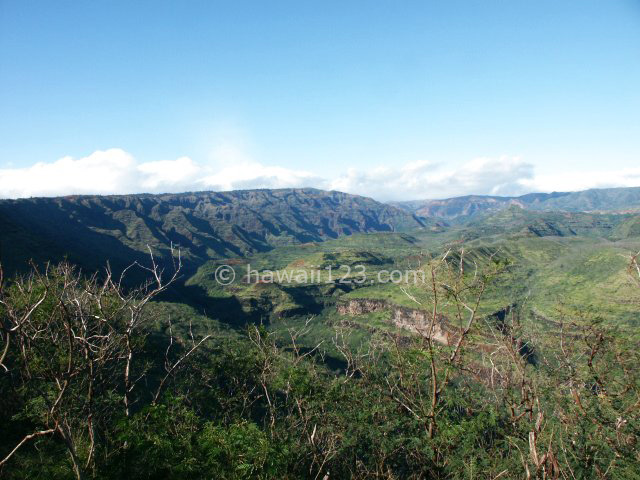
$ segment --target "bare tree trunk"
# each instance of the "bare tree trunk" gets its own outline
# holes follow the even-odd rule
[[[71,459],[74,472],[78,480],[84,480],[84,473],[80,464],[71,435],[70,431],[67,432],[58,424],[57,429],[64,441],[68,451]]]

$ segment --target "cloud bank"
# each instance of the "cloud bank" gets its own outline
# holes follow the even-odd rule
[[[381,167],[368,171],[349,170],[343,175],[330,182],[331,188],[353,193],[367,194],[386,199],[398,200],[432,198],[442,198],[472,194],[513,195],[523,192],[523,181],[534,179],[533,166],[516,157],[501,157],[496,159],[486,158],[474,159],[457,168],[448,168],[425,161],[406,164],[396,168]]]
[[[456,168],[426,161],[420,161],[392,167],[379,167],[366,170],[351,168],[331,178],[320,176],[312,172],[262,164],[251,159],[240,151],[225,147],[217,153],[218,161],[216,165],[198,163],[188,157],[139,163],[130,153],[118,148],[95,152],[83,158],[64,157],[51,163],[38,163],[29,167],[0,169],[0,198],[13,198],[83,194],[174,193],[188,191],[264,188],[309,187],[336,190],[368,196],[385,201],[451,197],[472,194],[515,195],[532,192],[569,191],[603,187],[634,186],[640,185],[640,168],[611,171],[585,171],[548,176],[536,175],[534,166],[518,157],[476,158]]]

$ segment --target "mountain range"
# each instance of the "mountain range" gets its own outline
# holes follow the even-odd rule
[[[179,247],[187,264],[195,268],[210,259],[241,257],[280,246],[322,241],[356,233],[434,231],[456,226],[464,228],[460,235],[469,239],[479,235],[509,232],[540,236],[592,235],[620,238],[636,234],[640,227],[637,217],[630,213],[640,210],[640,188],[595,189],[578,192],[533,193],[517,197],[475,196],[385,204],[366,197],[339,192],[304,188],[300,189],[269,189],[153,195],[77,196],[0,200],[0,261],[7,272],[21,271],[30,259],[38,263],[66,258],[89,269],[101,268],[108,259],[114,266],[123,266],[147,256],[149,246],[166,258],[172,247]]]
[[[254,252],[265,251],[279,245],[315,242],[355,233],[405,231],[423,228],[428,222],[407,211],[364,197],[338,192],[329,192],[313,189],[279,189],[151,195],[95,196],[72,196],[53,198],[36,198],[0,201],[0,262],[9,271],[20,270],[29,258],[37,262],[67,258],[88,268],[99,268],[108,259],[115,265],[123,265],[147,255],[147,245],[166,257],[172,246],[179,247],[186,261],[196,265],[210,258],[238,257]]]
[[[512,197],[473,195],[436,200],[424,200],[401,202],[396,202],[392,204],[422,217],[434,217],[452,222],[461,223],[486,212],[497,211],[509,206],[514,205],[528,210],[545,211],[588,212],[611,212],[624,213],[640,211],[640,187],[623,188],[592,189],[574,192],[532,193]]]

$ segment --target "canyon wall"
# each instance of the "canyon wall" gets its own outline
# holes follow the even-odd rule
[[[336,306],[337,312],[341,315],[359,315],[381,311],[388,311],[390,315],[389,319],[392,324],[396,326],[424,336],[428,336],[430,331],[431,323],[431,314],[423,310],[400,306],[384,300],[383,299],[351,299],[339,302]],[[445,317],[439,316],[433,326],[433,330],[431,333],[431,338],[436,341],[448,345],[453,342],[454,336],[452,329],[448,328]]]

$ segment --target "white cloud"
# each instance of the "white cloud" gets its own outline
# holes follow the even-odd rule
[[[422,190],[422,180],[430,175],[438,166],[426,161],[407,163],[399,167],[378,167],[365,171],[351,168],[344,174],[327,182],[329,188],[347,192],[387,199],[394,199],[405,196],[407,192],[417,192]]]
[[[50,163],[38,163],[30,167],[0,169],[0,198],[15,198],[37,196],[56,196],[76,194],[101,194],[158,193],[205,190],[227,190],[247,188],[278,188],[321,185],[324,180],[309,172],[274,166],[265,166],[253,161],[240,150],[226,146],[217,152],[216,166],[199,164],[188,157],[139,163],[129,153],[117,148],[94,152],[89,156],[77,159],[65,157]]]
[[[545,192],[558,191],[577,191],[592,188],[627,187],[631,187],[640,186],[640,168],[630,168],[621,170],[605,171],[582,171],[566,172],[555,175],[541,175],[521,182],[524,189],[528,191],[541,191]]]
[[[367,172],[352,169],[331,182],[332,188],[376,197],[385,200],[394,200],[439,198],[471,194],[486,194],[503,195],[516,194],[522,191],[521,181],[533,178],[533,166],[516,157],[501,157],[496,159],[480,158],[472,160],[457,168],[448,168],[425,161],[411,163],[395,168],[380,168]]]
[[[316,186],[322,183],[322,179],[310,172],[299,170],[294,170],[276,166],[265,166],[253,160],[244,149],[238,146],[239,141],[232,142],[225,140],[214,148],[211,156],[216,166],[206,169],[206,175],[199,179],[198,184],[210,190],[224,190],[262,188],[286,188]]]
[[[188,157],[181,157],[175,160],[163,160],[143,163],[137,166],[137,171],[140,176],[140,185],[144,191],[157,191],[165,189],[174,189],[182,186],[186,187],[196,181],[202,170],[203,169]]]
[[[51,163],[38,163],[30,167],[0,169],[0,198],[89,194],[157,193],[208,190],[225,190],[257,188],[313,187],[337,190],[368,196],[384,201],[435,198],[474,194],[515,195],[530,192],[569,191],[598,187],[631,186],[640,185],[640,168],[612,171],[585,171],[551,175],[536,175],[533,165],[517,157],[477,158],[455,168],[427,161],[419,161],[393,167],[380,166],[365,170],[352,168],[332,177],[322,177],[308,171],[260,164],[235,145],[226,142],[213,151],[211,163],[201,164],[188,157],[139,163],[131,154],[116,148],[95,152],[84,158],[64,157]]]
[[[264,166],[255,162],[247,162],[225,167],[219,171],[200,180],[201,185],[213,190],[225,190],[259,188],[283,188],[316,186],[322,183],[322,179],[309,172],[293,170],[275,166]]]
[[[78,159],[70,157],[64,157],[52,163],[37,163],[31,167],[23,168],[0,169],[0,196],[10,198],[36,196],[51,196],[73,194],[93,193],[97,194],[122,193],[129,191],[136,186],[135,178],[132,174],[135,170],[135,160],[131,155],[120,149],[110,149],[103,151],[97,151],[86,157]]]

